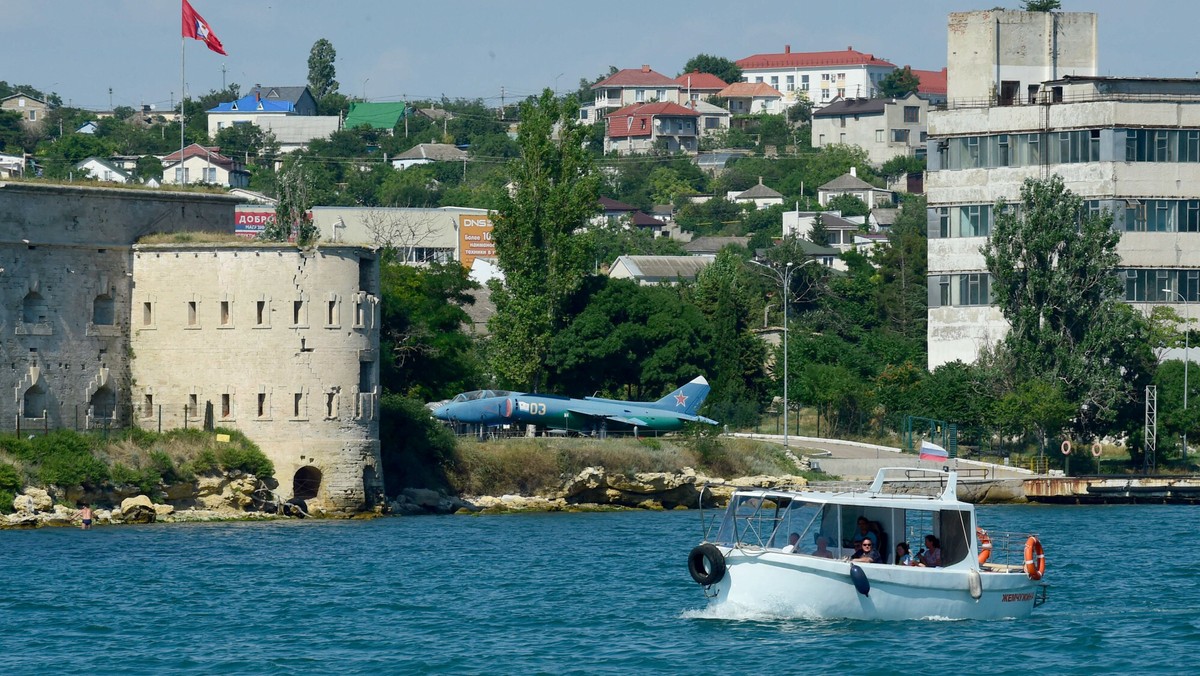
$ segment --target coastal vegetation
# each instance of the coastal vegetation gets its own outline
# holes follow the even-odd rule
[[[215,433],[196,429],[180,429],[159,433],[134,428],[110,433],[81,433],[70,430],[59,430],[27,437],[0,436],[0,511],[11,512],[14,496],[25,486],[56,486],[66,489],[82,488],[84,492],[100,492],[117,485],[134,486],[140,493],[153,497],[159,496],[166,485],[195,481],[197,476],[217,472],[243,472],[268,481],[275,474],[273,465],[252,441],[236,430],[218,428]],[[228,435],[229,442],[217,442],[217,434]]]

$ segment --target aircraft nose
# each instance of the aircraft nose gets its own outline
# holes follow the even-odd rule
[[[448,406],[441,406],[433,409],[432,415],[436,418],[442,420],[448,420],[449,415]]]

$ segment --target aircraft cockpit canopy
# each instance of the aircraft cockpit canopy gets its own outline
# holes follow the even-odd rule
[[[511,392],[504,390],[476,390],[474,391],[464,392],[457,395],[451,400],[451,403],[457,403],[485,399],[510,396]]]

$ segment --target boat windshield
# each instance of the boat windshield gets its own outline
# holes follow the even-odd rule
[[[858,523],[864,519],[869,533],[873,534],[884,563],[892,563],[896,544],[907,542],[915,556],[923,547],[928,535],[934,535],[941,552],[941,566],[950,566],[968,558],[974,534],[971,511],[954,509],[919,509],[856,505],[830,504],[803,500],[803,495],[792,496],[764,493],[740,493],[734,495],[727,508],[714,542],[719,545],[747,548],[772,549],[790,553],[837,558],[848,556],[855,551],[856,541],[863,539]]]

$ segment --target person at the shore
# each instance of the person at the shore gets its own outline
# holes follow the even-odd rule
[[[910,566],[915,565],[911,552],[909,544],[906,542],[901,542],[896,545],[895,564],[898,565]]]
[[[870,563],[881,563],[881,556],[875,547],[874,543],[869,539],[864,538],[860,545],[860,554],[851,559],[852,561]]]
[[[93,512],[88,503],[82,503],[78,514],[81,519],[81,529],[86,530],[91,529],[93,520]]]
[[[816,541],[817,547],[813,554],[815,556],[825,558],[834,558],[833,553],[827,548],[829,540],[825,535],[819,535]]]
[[[937,567],[941,566],[941,561],[940,540],[934,535],[930,534],[925,537],[925,547],[918,556],[918,565],[926,567]]]
[[[789,535],[788,544],[781,550],[786,553],[797,553],[797,547],[800,537],[798,533],[793,532]]]

